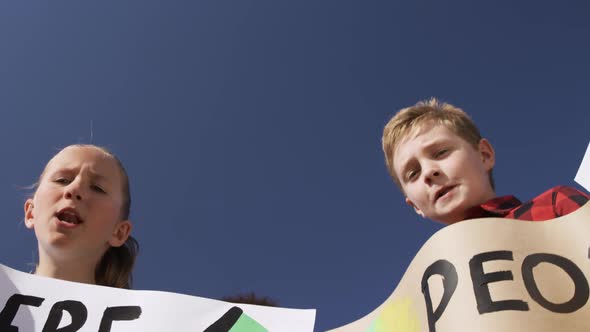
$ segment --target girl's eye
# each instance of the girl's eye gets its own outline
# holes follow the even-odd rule
[[[69,179],[65,178],[58,178],[54,180],[55,183],[62,184],[69,184],[71,181]]]
[[[91,189],[95,191],[96,192],[105,194],[107,192],[103,190],[100,186],[96,185],[91,185]]]

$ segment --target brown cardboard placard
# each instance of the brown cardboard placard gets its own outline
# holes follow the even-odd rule
[[[446,227],[433,235],[418,252],[391,296],[381,305],[363,318],[330,331],[339,332],[400,332],[501,331],[505,332],[536,331],[590,331],[589,281],[590,277],[590,202],[576,211],[566,216],[543,222],[531,222],[494,218],[468,220]]]

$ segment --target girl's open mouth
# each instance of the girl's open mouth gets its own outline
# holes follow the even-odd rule
[[[78,215],[75,210],[70,208],[60,210],[56,215],[57,219],[67,224],[73,225],[77,225],[82,223],[83,221]]]

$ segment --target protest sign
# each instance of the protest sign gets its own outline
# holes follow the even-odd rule
[[[590,331],[589,279],[590,275],[590,202],[571,214],[545,222],[531,222],[494,218],[474,219],[448,226],[436,233],[428,240],[415,257],[392,295],[378,308],[361,319],[331,331],[338,332],[398,332],[502,331],[506,332],[529,331]]]
[[[316,310],[303,310],[230,303],[187,295],[155,291],[128,290],[70,282],[31,275],[0,265],[0,305],[3,305],[0,314],[0,331],[43,332],[119,332],[147,331],[159,332],[166,331],[246,332],[260,332],[271,331],[298,332],[313,331]]]
[[[589,144],[584,155],[580,166],[575,177],[575,181],[587,190],[590,191],[590,144]]]

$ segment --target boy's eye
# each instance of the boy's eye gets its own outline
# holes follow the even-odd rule
[[[438,150],[435,154],[435,157],[438,158],[443,156],[450,150],[446,149],[440,149],[442,150]]]
[[[416,170],[412,170],[408,172],[406,178],[411,181],[412,180],[418,175],[418,171]]]

